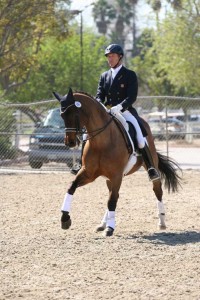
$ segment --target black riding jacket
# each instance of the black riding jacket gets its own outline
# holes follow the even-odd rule
[[[148,135],[147,134],[142,123],[142,121],[138,114],[136,110],[132,105],[136,101],[138,90],[138,82],[137,77],[135,72],[126,68],[123,65],[113,80],[112,79],[112,74],[111,70],[104,72],[100,77],[97,90],[96,99],[102,102],[105,106],[110,107],[114,106],[118,104],[122,104],[123,110],[129,110],[134,116],[137,120],[142,130],[144,136]]]

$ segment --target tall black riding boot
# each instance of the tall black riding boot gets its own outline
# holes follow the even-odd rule
[[[82,166],[82,158],[84,147],[86,143],[86,140],[83,140],[82,142],[81,155],[80,160],[78,166],[77,164],[72,167],[70,171],[73,175],[76,175],[81,168]]]
[[[141,155],[142,153],[142,157],[146,166],[149,177],[150,180],[153,181],[160,179],[160,176],[157,170],[155,169],[152,157],[148,146],[147,145],[146,143],[145,146],[145,147],[141,149],[140,150]]]

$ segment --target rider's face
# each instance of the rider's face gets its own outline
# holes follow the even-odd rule
[[[115,66],[117,64],[118,64],[120,57],[121,56],[115,53],[111,53],[107,55],[107,59],[108,63],[111,68]]]

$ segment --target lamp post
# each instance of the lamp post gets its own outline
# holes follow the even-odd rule
[[[83,19],[82,10],[80,13],[80,88],[82,92],[83,89]]]
[[[85,10],[86,9],[91,6],[94,5],[94,2],[93,2],[88,5],[84,6],[85,7],[81,10],[70,10],[70,13],[73,15],[80,15],[80,90],[83,90],[83,72],[84,68],[83,59],[84,55],[83,44],[83,13]]]
[[[80,90],[83,90],[83,18],[82,14],[83,10],[72,10],[69,12],[73,15],[80,15]]]

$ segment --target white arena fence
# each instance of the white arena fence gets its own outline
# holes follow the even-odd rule
[[[59,115],[59,103],[55,100],[46,100],[43,101],[25,104],[6,104],[0,103],[0,170],[16,170],[41,172],[52,171],[63,171],[68,170],[74,164],[79,163],[81,151],[81,144],[75,149],[69,149],[64,144],[64,126]],[[189,168],[195,165],[200,169],[200,98],[175,97],[171,96],[139,96],[135,106],[140,116],[148,121],[154,136],[157,149],[163,153],[175,159],[178,163],[183,164]]]

